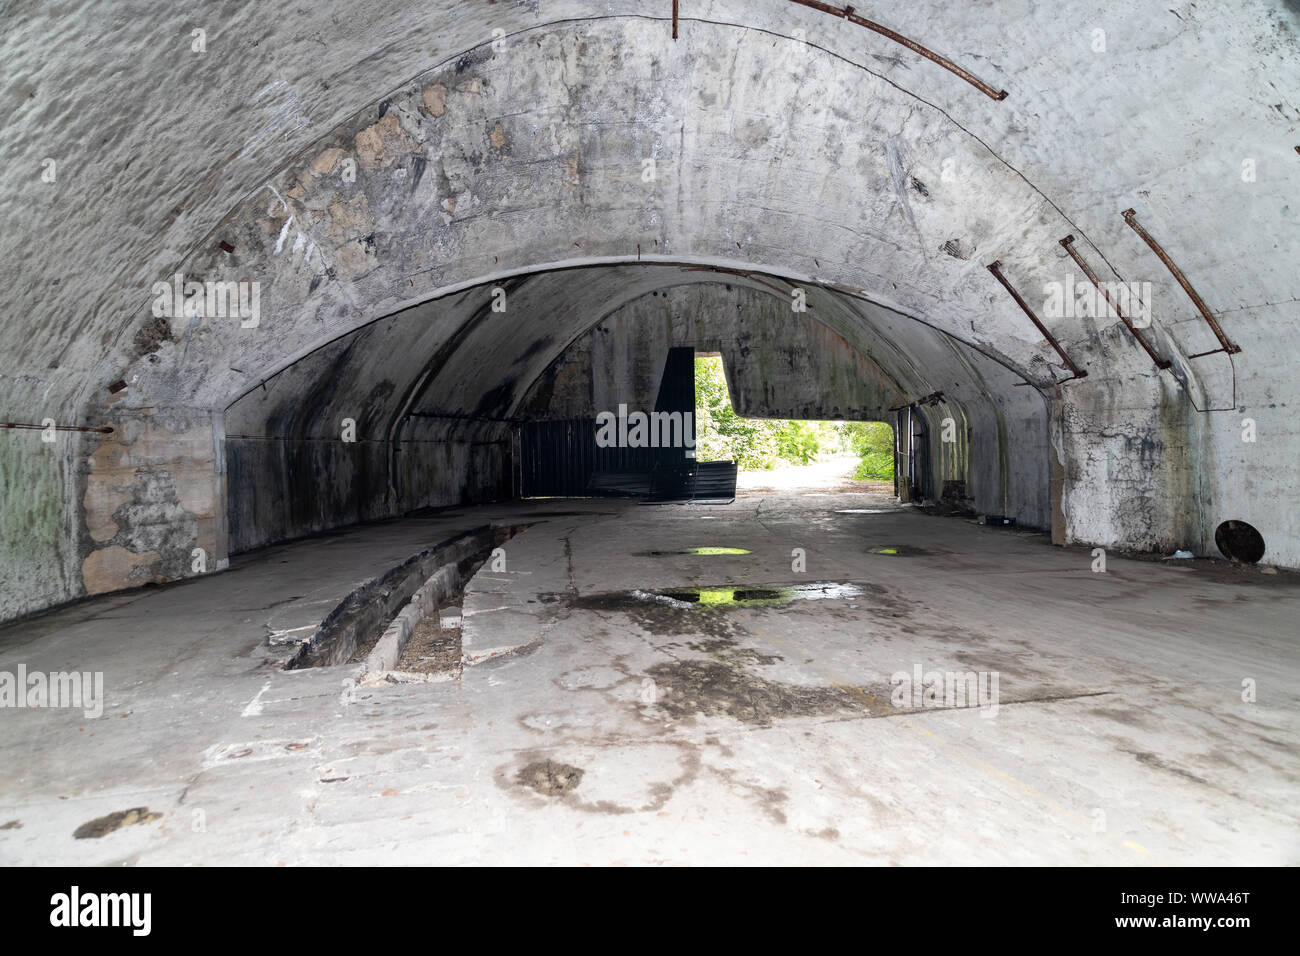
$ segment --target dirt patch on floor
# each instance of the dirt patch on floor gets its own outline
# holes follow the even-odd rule
[[[581,768],[548,759],[529,764],[520,770],[516,778],[519,784],[528,787],[545,796],[562,796],[577,788],[584,774]]]
[[[394,670],[406,673],[429,674],[453,672],[460,669],[462,661],[462,649],[461,630],[457,628],[441,628],[438,616],[431,614],[420,621],[413,630]]]
[[[619,512],[607,511],[538,511],[534,512],[522,512],[523,517],[530,518],[582,517],[591,516],[605,516],[617,514]]]
[[[907,545],[888,545],[867,548],[868,553],[872,554],[896,557],[912,557],[948,554],[949,552],[938,549],[929,549]]]
[[[861,714],[883,716],[898,713],[891,705],[888,690],[882,695],[867,689],[835,686],[804,686],[769,680],[752,673],[742,665],[724,661],[668,661],[649,668],[646,673],[655,681],[658,706],[673,717],[680,718],[696,715],[730,717],[748,724],[767,725],[776,720],[795,717]]]
[[[765,666],[774,664],[784,659],[779,655],[764,654],[753,648],[739,646],[736,641],[726,638],[715,638],[702,641],[686,643],[686,647],[696,652],[713,655],[727,662],[750,663]]]
[[[1180,559],[1171,558],[1167,553],[1130,551],[1121,549],[1110,549],[1107,555],[1169,568],[1179,577],[1175,580],[1184,580],[1193,587],[1199,587],[1208,581],[1221,584],[1242,585],[1290,594],[1300,587],[1300,575],[1293,570],[1260,564],[1245,563],[1209,556]],[[1066,549],[1084,555],[1090,551],[1080,546]]]
[[[146,807],[137,807],[122,811],[114,812],[87,822],[78,827],[73,833],[74,839],[98,839],[126,826],[148,823],[161,818],[162,814],[158,812],[152,812]]]

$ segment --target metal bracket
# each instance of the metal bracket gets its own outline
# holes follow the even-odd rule
[[[958,76],[991,98],[1000,101],[1008,96],[1007,90],[996,90],[951,61],[908,38],[878,23],[857,15],[851,5],[841,8],[814,0],[791,0],[789,1],[834,16],[842,18],[879,34],[934,62],[940,66]]]
[[[1080,369],[1068,356],[1057,340],[1036,315],[1028,304],[1002,273],[1000,260],[996,260],[992,263],[988,264],[987,268],[1009,293],[1019,306],[1061,358],[1072,373],[1072,377],[1052,383],[1058,385],[1071,380],[1086,377],[1088,371]]]
[[[46,426],[38,424],[10,422],[0,422],[0,428],[13,429],[45,430],[47,428],[52,428],[57,431],[90,432],[105,434],[110,434],[115,430],[110,426],[84,426],[58,425]]]
[[[1147,244],[1167,268],[1191,299],[1219,341],[1221,348],[1201,353],[1190,358],[1223,352],[1234,354],[1241,352],[1241,348],[1230,341],[1215,319],[1204,301],[1195,290],[1185,276],[1161,246],[1136,220],[1136,211],[1130,208],[1122,213],[1124,220]]]
[[[1109,294],[1099,281],[1095,273],[1077,251],[1073,248],[1074,236],[1071,234],[1060,240],[1060,244],[1067,252],[1084,273],[1093,285],[1105,298],[1108,303],[1157,366],[1161,370],[1171,368],[1171,361],[1160,358],[1141,333],[1123,313],[1118,304],[1112,300]]]

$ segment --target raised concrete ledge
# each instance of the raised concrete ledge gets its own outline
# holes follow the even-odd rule
[[[567,522],[548,521],[530,525],[526,531],[512,537],[504,546],[505,567],[494,569],[490,564],[483,567],[465,584],[461,623],[462,664],[467,667],[521,650],[541,640],[554,618],[551,606],[541,601],[538,595],[569,590],[569,558],[565,545],[569,532],[584,519]]]
[[[394,568],[356,588],[326,616],[285,668],[291,670],[307,667],[330,666],[348,661],[380,627],[384,629],[366,661],[366,672],[387,668],[371,666],[371,659],[380,664],[389,659],[395,664],[412,630],[429,608],[435,608],[439,597],[459,589],[476,556],[491,549],[502,530],[491,525],[484,525],[422,550]]]
[[[427,606],[425,596],[433,582],[432,578],[426,584],[387,627],[366,658],[362,684],[372,683],[381,677],[383,672],[391,670],[399,660],[412,632],[420,621],[430,614],[436,615],[436,597],[430,599],[432,607]]]

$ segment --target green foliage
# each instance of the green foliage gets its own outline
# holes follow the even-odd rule
[[[862,459],[854,476],[857,480],[891,480],[894,476],[894,440],[892,428],[884,422],[853,422],[844,424],[844,433],[853,452]]]
[[[863,457],[857,478],[893,478],[893,431],[886,423],[872,422],[842,423],[764,419],[746,419],[736,415],[731,405],[720,356],[695,358],[696,420],[696,449],[699,460],[736,460],[741,470],[771,469],[783,462],[805,465],[813,462],[821,454],[852,453]]]
[[[893,429],[885,422],[848,422],[842,427],[853,453],[863,456],[874,453],[888,454],[892,458],[894,447]]]
[[[736,415],[731,405],[720,360],[716,357],[697,357],[695,361],[696,417],[696,456],[702,460],[736,460],[742,470],[772,467],[776,457],[777,449],[771,423],[763,420],[744,419]]]
[[[792,421],[777,422],[776,437],[779,457],[787,461],[805,465],[813,462],[820,450],[820,422]]]
[[[892,452],[888,453],[873,452],[862,456],[853,477],[858,480],[892,480],[894,476],[894,458]]]

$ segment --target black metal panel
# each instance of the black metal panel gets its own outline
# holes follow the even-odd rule
[[[685,447],[649,448],[599,447],[596,442],[596,422],[594,418],[523,423],[519,428],[520,492],[523,497],[609,495],[647,496],[676,499],[691,497],[695,471],[695,459],[687,457]],[[670,348],[654,411],[690,413],[690,440],[694,441],[694,347]]]
[[[521,426],[519,446],[521,495],[525,497],[548,496],[579,496],[583,494],[590,470],[591,450],[594,446],[594,433],[586,427],[589,423],[580,420],[526,422]]]
[[[690,433],[688,437],[692,446],[695,438],[695,379],[693,347],[674,347],[669,349],[654,411],[662,412],[690,414]],[[659,499],[673,499],[690,497],[696,469],[693,448],[689,457],[685,447],[658,448],[652,467],[652,497]]]
[[[674,347],[669,349],[654,410],[670,412],[675,411],[694,413],[695,405],[694,347]]]
[[[912,500],[921,501],[934,498],[934,490],[932,485],[928,435],[925,419],[916,413],[915,406],[908,406],[908,432],[909,448],[908,483]]]
[[[698,462],[691,489],[691,499],[696,500],[703,500],[721,502],[734,500],[737,477],[737,463],[733,461]]]

